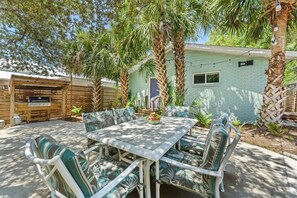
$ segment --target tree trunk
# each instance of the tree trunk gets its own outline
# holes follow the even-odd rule
[[[121,93],[122,103],[122,107],[126,107],[126,106],[128,102],[128,87],[129,79],[129,75],[127,70],[126,70],[122,72],[120,76],[121,88]]]
[[[101,81],[101,77],[97,77],[99,78],[94,78],[93,81],[93,95],[92,99],[93,111],[96,112],[101,111],[103,106],[103,94]]]
[[[162,108],[165,109],[169,100],[168,87],[167,72],[167,68],[165,54],[165,42],[166,42],[164,33],[160,31],[153,33],[153,50],[155,58],[156,63],[157,75],[157,79],[160,93],[162,104]]]
[[[269,66],[265,73],[267,76],[267,84],[264,91],[263,100],[262,111],[261,109],[259,124],[262,126],[272,122],[275,123],[282,123],[282,118],[284,111],[284,89],[283,84],[285,64],[286,59],[285,56],[286,38],[288,21],[289,17],[289,10],[290,8],[286,5],[282,5],[282,10],[277,14],[277,18],[278,31],[274,32],[276,41],[276,45],[272,45],[271,52],[271,57],[269,60]]]
[[[181,103],[183,103],[185,95],[185,60],[184,49],[185,47],[183,31],[173,35],[173,43],[175,63],[176,79],[176,95]]]

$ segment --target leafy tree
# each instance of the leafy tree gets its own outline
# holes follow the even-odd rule
[[[225,46],[245,47],[266,49],[270,48],[271,44],[270,45],[271,37],[271,31],[267,31],[267,30],[264,31],[261,39],[257,40],[248,40],[244,37],[241,35],[232,34],[224,33],[225,34],[218,32],[220,31],[213,30],[210,35],[210,39],[206,44],[212,45]],[[297,61],[295,60],[291,60],[287,62],[286,61],[284,76],[284,85],[286,85],[297,81]],[[297,50],[297,41],[295,37],[297,33],[296,29],[292,29],[288,34],[286,50]]]
[[[248,41],[251,39],[260,39],[267,28],[272,32],[271,58],[269,61],[269,66],[266,72],[267,78],[267,84],[264,91],[262,111],[261,109],[259,124],[262,125],[266,125],[271,122],[276,122],[281,123],[281,118],[284,111],[283,96],[284,92],[283,85],[284,81],[285,55],[287,36],[287,30],[290,30],[296,27],[296,20],[292,20],[297,14],[296,8],[297,4],[296,0],[289,0],[285,1],[273,0],[249,0],[245,1],[239,0],[230,1],[218,0],[211,0],[213,11],[217,14],[219,30],[229,32],[239,35],[242,34]]]
[[[116,17],[116,11],[120,5],[118,1],[108,1],[90,0],[86,1],[74,0],[50,1],[44,0],[1,0],[0,5],[0,58],[2,62],[0,67],[16,70],[27,70],[33,73],[38,73],[46,75],[54,73],[59,67],[61,63],[61,59],[65,40],[75,40],[77,30],[87,30],[94,32],[104,29],[111,19]]]

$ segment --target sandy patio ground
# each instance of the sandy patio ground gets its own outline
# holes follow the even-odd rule
[[[53,121],[35,123],[19,126],[7,129],[0,130],[0,197],[7,198],[36,197],[49,197],[49,191],[37,173],[36,168],[24,155],[24,147],[27,140],[31,137],[36,137],[40,134],[49,134],[62,143],[77,150],[85,149],[86,140],[84,135],[85,131],[82,123],[76,123],[57,120]],[[262,198],[271,197],[284,197],[297,198],[297,161],[287,157],[256,146],[241,142],[235,152],[226,168],[224,183],[226,192],[221,193],[221,197],[229,198],[238,197],[258,197]],[[161,185],[161,197],[197,197],[197,196],[170,186]],[[137,197],[137,193],[133,193],[128,197]]]

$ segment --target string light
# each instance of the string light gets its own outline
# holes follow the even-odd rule
[[[281,11],[282,7],[280,1],[281,0],[277,0],[276,3],[276,12],[277,12]]]
[[[278,31],[278,26],[276,22],[274,24],[274,32]]]
[[[211,65],[215,68],[217,64],[226,63],[230,63],[231,65],[231,61],[235,59],[237,59],[245,55],[246,54],[248,54],[248,56],[251,56],[251,52],[250,50],[248,51],[243,53],[239,55],[233,57],[229,59],[216,62],[202,63],[200,63],[200,68],[202,68],[204,64],[205,65]],[[169,59],[165,60],[169,62],[174,61],[174,58]],[[193,62],[187,61],[185,61],[186,63],[190,63],[190,66],[193,66]],[[273,37],[274,39],[274,36]]]
[[[277,43],[276,39],[274,35],[274,34],[273,32],[271,41],[272,45],[276,45]]]

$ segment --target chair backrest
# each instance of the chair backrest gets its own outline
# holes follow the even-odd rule
[[[210,136],[208,144],[205,145],[205,149],[203,153],[202,161],[201,166],[205,169],[213,170],[216,171],[219,169],[221,162],[227,143],[227,139],[228,139],[226,131],[222,125],[214,125],[212,129],[211,136]]]
[[[219,170],[219,171],[223,172],[225,169],[226,164],[231,156],[237,145],[241,137],[241,133],[240,132],[237,128],[232,125],[232,123],[229,123],[230,131],[234,130],[235,136],[232,141],[232,142],[229,143],[226,149],[223,157],[221,163]]]
[[[221,175],[222,178],[224,173],[225,167],[236,146],[239,141],[240,137],[240,132],[230,123],[229,122],[230,127],[234,130],[236,134],[231,143],[227,144],[228,139],[228,135],[226,131],[222,125],[218,125],[214,126],[214,130],[210,139],[210,143],[207,145],[205,150],[203,154],[202,162],[200,166],[205,169],[208,169],[214,171],[218,171]],[[216,186],[215,184],[217,179],[218,178],[206,175],[202,175],[202,179],[204,183],[208,183],[210,186],[211,191],[214,196],[216,190]]]
[[[205,145],[208,145],[210,140],[210,138],[212,134],[212,133],[217,126],[222,126],[226,130],[228,137],[228,145],[230,142],[230,132],[231,130],[229,126],[230,123],[228,115],[223,115],[217,119],[214,119],[210,127],[209,131],[205,140]]]
[[[43,135],[35,139],[30,139],[26,145],[26,149],[25,153],[27,158],[36,164],[39,173],[42,177],[44,181],[51,190],[52,194],[56,195],[60,197],[89,197],[96,193],[98,190],[97,180],[94,175],[90,168],[85,156],[83,152],[79,152],[75,154],[72,150],[61,145],[57,143],[54,139],[49,136]]]
[[[114,114],[115,124],[120,124],[126,122],[131,121],[135,119],[136,119],[135,112],[133,108],[131,107],[127,107],[129,108],[113,109]]]
[[[85,113],[81,116],[83,116],[83,121],[85,126],[86,132],[91,132],[96,130],[114,125],[115,125],[115,121],[114,117],[113,112],[112,110],[106,110],[106,111],[87,113]]]
[[[165,115],[171,117],[183,117],[192,118],[194,117],[191,112],[189,106],[168,106],[166,107],[166,111]]]

